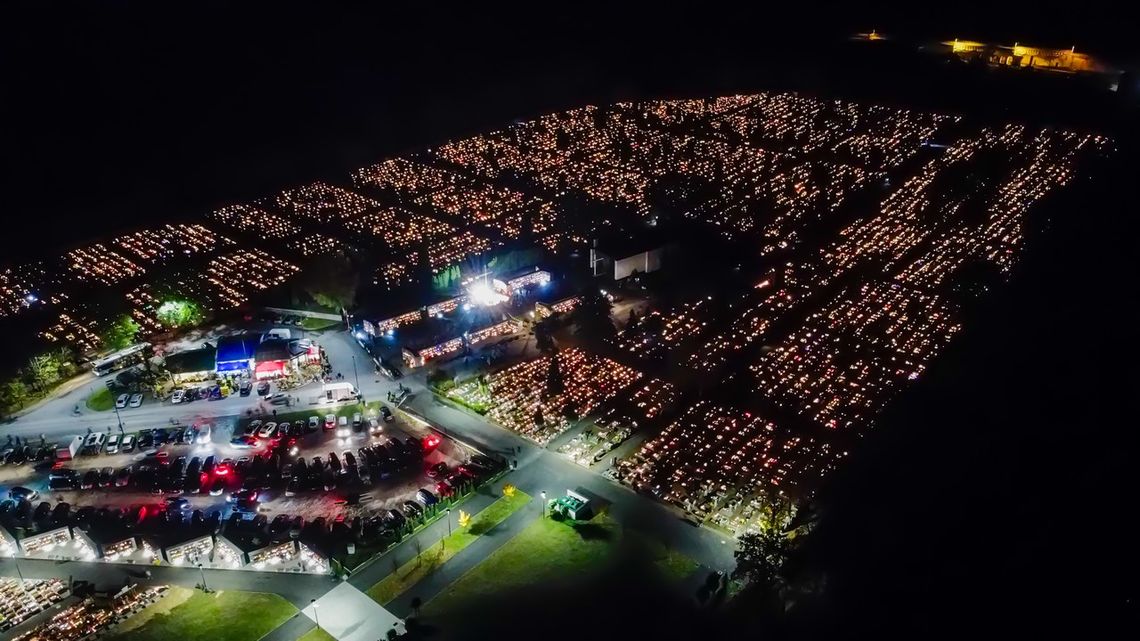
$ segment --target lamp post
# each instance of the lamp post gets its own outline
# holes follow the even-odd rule
[[[541,490],[540,495],[542,500],[541,502],[542,518],[545,518],[545,511],[546,501],[547,495],[545,490]]]
[[[113,404],[113,406],[116,416],[118,422],[118,426],[120,430],[120,433],[123,433],[124,429],[116,400]]]
[[[452,534],[452,527],[450,517],[451,511],[450,507],[445,510],[448,527],[448,536],[450,537]]]
[[[319,617],[318,614],[319,604],[317,604],[315,599],[311,599],[311,603],[313,610],[314,621],[318,629],[320,629]]]
[[[360,386],[355,354],[352,354],[352,360],[354,376],[356,384],[357,393],[360,397],[360,401],[363,402],[362,390]]]
[[[200,571],[201,576],[202,580],[203,592],[209,593],[209,591],[204,572],[203,566],[201,563],[197,563],[197,566]]]

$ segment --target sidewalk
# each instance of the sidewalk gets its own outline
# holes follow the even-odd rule
[[[527,526],[539,517],[539,512],[535,509],[532,501],[474,541],[444,564],[439,570],[425,578],[384,606],[390,611],[400,618],[407,618],[413,614],[411,603],[413,599],[418,598],[424,603],[428,602],[456,580],[472,569],[513,538]]]

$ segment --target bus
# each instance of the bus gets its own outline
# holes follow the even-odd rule
[[[98,376],[102,376],[142,362],[154,354],[150,343],[142,342],[117,351],[103,358],[95,360],[93,364],[93,371]]]

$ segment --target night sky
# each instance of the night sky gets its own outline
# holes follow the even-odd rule
[[[3,91],[4,219],[11,233],[4,263],[32,258],[95,236],[144,224],[201,218],[211,209],[320,179],[347,184],[349,170],[394,154],[507,124],[514,119],[585,104],[646,97],[700,96],[790,87],[836,92],[862,85],[901,103],[954,93],[898,72],[845,61],[836,56],[846,35],[873,28],[910,40],[964,38],[1034,42],[1098,52],[1129,68],[1140,57],[1132,23],[1091,3],[1035,4],[1031,7],[881,5],[875,8],[798,4],[794,12],[757,9],[744,12],[706,2],[632,9],[577,3],[529,3],[497,12],[435,10],[429,15],[402,14],[385,6],[366,14],[336,15],[329,6],[184,4],[185,14],[114,2],[79,8],[32,2],[4,9],[0,37]],[[1069,203],[1072,215],[1058,221],[1009,291],[980,313],[984,319],[883,424],[820,495],[831,510],[812,555],[835,579],[829,601],[797,625],[805,636],[1002,631],[1021,632],[1109,625],[1135,616],[1137,558],[1132,531],[1136,415],[1126,404],[1136,396],[1136,295],[1133,209],[1109,188],[1094,202]],[[1060,118],[1080,118],[1081,103],[1061,101]],[[975,106],[1001,97],[968,94],[958,98]],[[1002,104],[1012,117],[1030,106]],[[1123,170],[1105,182],[1130,180]]]

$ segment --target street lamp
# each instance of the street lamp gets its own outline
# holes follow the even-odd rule
[[[363,402],[364,401],[362,393],[362,390],[360,386],[355,354],[352,354],[352,360],[354,376],[356,383],[356,387],[357,393],[360,397],[360,401]]]
[[[313,610],[314,621],[318,629],[320,629],[320,626],[318,612],[319,604],[317,604],[315,599],[311,599],[311,603]]]
[[[452,533],[452,527],[450,517],[451,511],[450,507],[445,510],[447,520],[448,528],[448,536],[450,537]]]
[[[197,566],[200,571],[201,576],[202,580],[203,592],[209,593],[209,591],[204,572],[203,565],[200,563],[198,563]]]
[[[547,495],[545,490],[541,490],[540,493],[542,501],[541,502],[542,518],[545,518],[545,511],[546,501]]]

